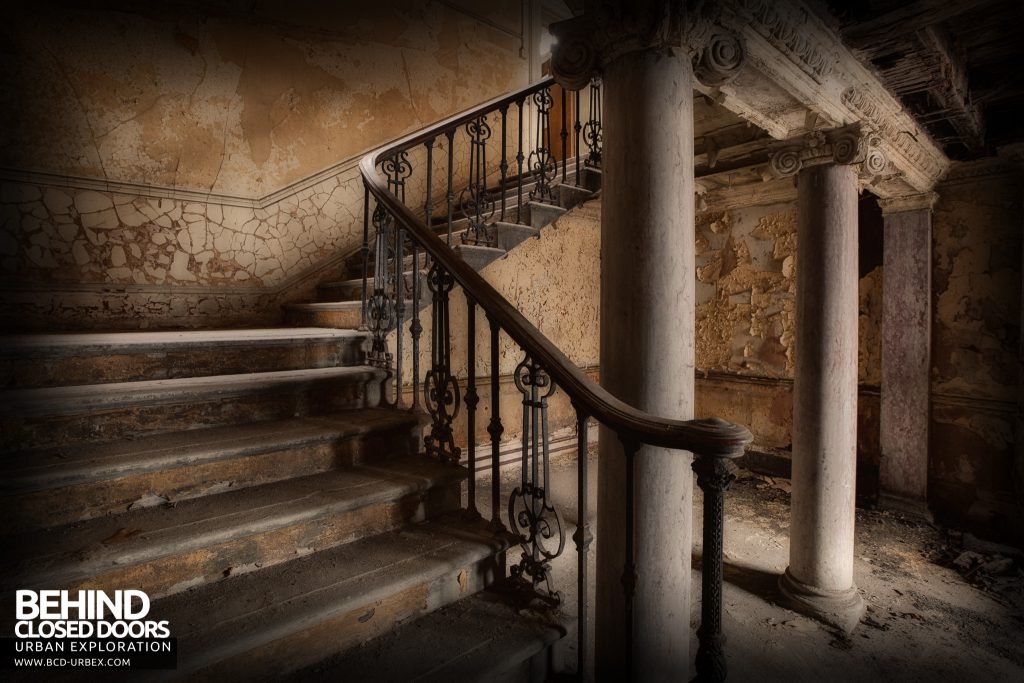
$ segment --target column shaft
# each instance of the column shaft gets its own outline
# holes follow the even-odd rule
[[[884,501],[927,514],[926,500],[927,494],[930,376],[931,308],[931,209],[926,207],[885,214],[884,247],[882,373],[880,431],[881,458],[880,465],[880,482]]]
[[[691,64],[687,56],[644,51],[625,54],[605,69],[601,297],[601,383],[617,397],[638,408],[663,416],[689,420],[693,412],[694,356],[694,186]],[[691,529],[691,458],[689,453],[644,447],[636,455],[635,554],[637,581],[633,612],[633,680],[679,680],[689,668]],[[625,604],[621,579],[625,560],[625,459],[617,435],[602,428],[600,443],[597,543],[596,670],[604,680],[622,680],[625,641]]]
[[[790,564],[780,586],[796,608],[850,630],[863,614],[863,603],[853,584],[857,409],[858,307],[857,178],[851,166],[830,164],[807,167],[798,175],[798,219],[797,296],[790,545]]]

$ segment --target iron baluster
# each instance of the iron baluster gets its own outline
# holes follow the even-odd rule
[[[453,185],[453,151],[454,153],[453,145],[455,129],[446,132],[448,148],[447,193],[446,197],[447,201],[447,245],[451,247],[452,237],[453,213],[454,196]]]
[[[580,165],[581,161],[580,148],[580,139],[582,128],[582,124],[580,120],[581,111],[580,108],[580,102],[581,98],[579,89],[575,93],[574,121],[575,143],[574,148],[576,168],[575,171],[575,184],[578,188],[581,182],[580,173]]]
[[[394,406],[401,409],[404,405],[403,390],[403,324],[405,304],[404,295],[405,276],[404,271],[404,232],[400,223],[395,220],[395,271],[394,280],[395,294],[396,342],[395,365],[395,395]]]
[[[568,136],[567,123],[567,94],[565,88],[560,88],[561,94],[561,128],[560,133],[562,153],[562,183],[565,183],[567,179],[567,140]]]
[[[390,370],[392,359],[392,355],[387,347],[387,336],[395,325],[395,311],[394,302],[388,291],[389,252],[391,248],[389,241],[390,226],[392,218],[382,204],[378,202],[374,210],[372,219],[375,231],[373,290],[366,307],[367,328],[371,335],[371,348],[368,355],[368,362],[371,366]]]
[[[560,513],[550,500],[549,457],[547,418],[548,399],[557,388],[549,375],[527,355],[517,366],[514,377],[515,384],[523,397],[523,472],[520,485],[510,495],[508,505],[508,520],[512,531],[518,536],[522,552],[519,563],[510,569],[513,587],[531,600],[539,600],[544,606],[555,607],[561,603],[561,595],[552,589],[550,561],[562,554],[566,540],[565,527]]]
[[[585,163],[588,167],[600,167],[602,155],[602,121],[601,98],[601,80],[595,77],[590,84],[590,108],[588,120],[584,127],[584,137],[589,151]]]
[[[588,435],[587,428],[588,416],[578,406],[574,406],[577,419],[578,503],[577,516],[577,528],[572,537],[577,549],[578,638],[577,660],[577,671],[581,681],[589,680],[586,674],[588,662],[588,552],[593,540],[588,519]]]
[[[454,278],[436,261],[428,273],[428,286],[432,293],[433,302],[432,325],[432,365],[424,380],[424,402],[431,419],[430,431],[424,440],[426,453],[444,462],[457,464],[462,451],[455,445],[452,425],[458,414],[461,401],[457,380],[451,372],[450,353],[449,294],[454,285]]]
[[[492,226],[487,225],[487,221],[493,216],[495,205],[487,190],[487,173],[486,150],[487,142],[491,136],[491,130],[485,115],[466,123],[465,129],[470,138],[470,147],[469,184],[460,195],[460,205],[463,215],[467,217],[468,226],[462,237],[463,243],[490,246],[494,243]]]
[[[369,258],[369,187],[364,180],[364,199],[363,232],[363,240],[361,250],[363,260],[362,277],[361,315],[360,330],[367,330],[367,289]]]
[[[469,478],[468,483],[468,502],[466,516],[470,519],[477,519],[481,517],[476,505],[476,410],[479,400],[476,385],[476,366],[475,357],[476,335],[476,303],[468,292],[465,292],[467,301],[467,387],[465,399],[467,410],[467,438]]]
[[[557,174],[557,163],[552,154],[550,125],[549,116],[553,101],[549,88],[545,88],[534,93],[533,100],[537,108],[537,128],[535,145],[528,158],[529,169],[535,181],[534,189],[529,193],[530,199],[540,201],[555,201],[551,182]]]
[[[516,100],[518,115],[518,149],[516,158],[517,162],[517,223],[523,224],[523,165],[525,157],[523,151],[523,111],[524,99]]]
[[[410,331],[412,342],[412,361],[413,365],[412,392],[412,409],[417,410],[420,404],[419,395],[419,370],[420,364],[419,360],[420,338],[422,331],[419,312],[420,308],[420,276],[418,247],[416,242],[412,239],[411,244],[413,261],[412,284],[412,320],[410,324]]]
[[[501,121],[501,159],[499,168],[501,176],[501,191],[500,220],[505,222],[506,216],[506,208],[507,172],[509,167],[507,157],[507,120],[508,104],[504,104],[500,107]]]
[[[697,455],[692,466],[703,494],[703,546],[701,599],[702,603],[701,624],[697,631],[699,646],[695,662],[697,675],[694,680],[701,683],[725,681],[727,672],[724,651],[725,637],[722,631],[723,547],[724,519],[724,494],[736,477],[736,466],[730,458],[719,456]]]
[[[417,410],[420,406],[420,365],[419,354],[422,325],[420,321],[421,275],[419,263],[418,243],[413,239],[411,243],[413,260],[412,269],[412,321],[410,325],[410,331],[412,339],[413,385],[412,409]],[[432,223],[433,206],[432,202],[433,150],[435,139],[431,138],[424,143],[426,150],[426,183],[424,209],[425,224],[429,227]]]
[[[496,320],[489,315],[487,317],[490,329],[490,367],[491,415],[487,430],[491,440],[492,503],[490,527],[497,536],[502,536],[506,531],[501,519],[500,505],[500,440],[504,430],[500,416],[499,326]]]

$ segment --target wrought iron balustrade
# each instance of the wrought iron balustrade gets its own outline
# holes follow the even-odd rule
[[[581,92],[567,93],[548,78],[521,90],[495,99],[398,140],[362,158],[361,171],[365,187],[363,309],[364,327],[372,333],[371,362],[391,370],[395,405],[402,406],[404,318],[410,315],[412,408],[424,408],[430,417],[424,443],[427,454],[457,464],[464,458],[456,440],[455,421],[464,409],[468,434],[465,456],[469,470],[467,516],[478,518],[476,473],[478,392],[477,309],[483,310],[489,333],[489,353],[480,358],[489,369],[490,413],[491,496],[490,529],[517,542],[523,551],[509,573],[523,591],[552,606],[560,603],[550,565],[571,539],[577,552],[578,625],[578,671],[583,672],[588,659],[587,557],[592,540],[587,507],[587,423],[593,418],[619,436],[626,452],[627,552],[623,560],[623,586],[629,611],[636,568],[633,556],[633,468],[642,444],[693,452],[699,484],[706,493],[703,620],[697,664],[701,680],[722,680],[725,671],[720,624],[722,493],[731,479],[731,459],[741,454],[751,437],[747,429],[718,419],[679,421],[651,416],[616,399],[577,367],[456,253],[453,236],[461,230],[461,248],[497,245],[498,221],[525,222],[525,200],[554,201],[560,171],[561,183],[579,185],[587,168],[600,168],[602,136],[599,80],[590,83],[586,112],[581,111]],[[577,527],[571,537],[551,495],[548,405],[556,390],[566,394],[576,414],[578,465]],[[506,430],[501,420],[500,337],[502,333],[521,349],[521,360],[512,376],[522,401],[521,474],[502,511],[499,443]],[[451,296],[460,287],[467,303],[466,377],[459,377],[452,359]],[[420,377],[420,310],[424,277],[430,299],[429,369]],[[437,220],[433,200],[443,196],[446,215]],[[561,102],[559,120],[551,121],[555,101]],[[411,273],[407,275],[404,253],[412,255]],[[623,655],[629,661],[632,644],[628,637]],[[425,274],[421,273],[421,257],[430,264]],[[389,351],[389,336],[394,335],[394,355]],[[437,177],[444,178],[441,188],[433,187]],[[553,145],[560,141],[560,159]]]

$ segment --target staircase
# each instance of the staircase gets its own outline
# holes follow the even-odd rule
[[[581,170],[581,187],[570,184],[558,184],[553,187],[554,202],[530,201],[524,205],[522,223],[498,221],[492,224],[497,245],[493,247],[462,244],[460,236],[467,229],[469,222],[465,219],[454,221],[452,226],[454,250],[468,263],[477,270],[481,270],[525,240],[538,235],[539,230],[550,225],[569,210],[589,199],[600,189],[601,173],[599,169],[586,168]],[[342,265],[340,278],[319,284],[317,288],[317,301],[284,305],[286,321],[288,325],[356,329],[361,324],[361,301],[363,290],[363,255],[356,251]],[[412,291],[413,257],[406,254],[402,266],[405,281],[404,286],[406,294]],[[376,262],[371,245],[367,270],[368,287],[372,288]],[[427,269],[424,256],[419,256],[420,281],[424,283]],[[447,235],[447,221],[436,226],[436,234],[443,238]],[[425,307],[429,300],[425,287],[419,304]],[[509,213],[510,220],[516,217],[514,207]]]
[[[0,351],[3,526],[3,628],[10,633],[14,589],[139,589],[152,597],[151,618],[169,620],[178,644],[178,667],[169,678],[251,680],[338,678],[365,680],[539,680],[550,676],[549,649],[567,631],[550,621],[524,618],[483,590],[505,575],[506,541],[459,513],[465,469],[423,457],[423,415],[387,407],[385,371],[366,365],[367,334],[359,332],[363,258],[359,253],[348,260],[340,279],[319,285],[317,302],[288,305],[284,315],[293,328],[92,334],[58,334],[4,339]],[[531,202],[524,211],[525,224],[497,223],[498,247],[458,246],[455,251],[478,270],[593,194],[583,187],[557,186],[558,205]],[[600,172],[588,169],[585,185],[596,189]]]

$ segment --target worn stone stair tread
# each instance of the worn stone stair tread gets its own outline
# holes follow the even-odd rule
[[[413,413],[388,409],[369,408],[338,412],[334,414],[158,434],[127,440],[80,444],[25,451],[5,458],[0,466],[0,495],[68,486],[82,483],[127,476],[134,473],[192,466],[210,461],[244,457],[248,455],[326,440],[362,436],[371,432],[414,425],[421,419]]]
[[[251,373],[84,385],[65,386],[11,390],[0,393],[0,414],[24,416],[80,414],[96,410],[111,409],[161,403],[187,402],[225,398],[267,390],[281,389],[327,380],[369,381],[376,378],[383,379],[384,372],[367,366],[346,366]]]
[[[363,280],[361,277],[320,283],[317,288],[318,296],[325,298],[329,296],[337,296],[338,301],[361,300]],[[403,273],[405,280],[405,295],[407,299],[412,299],[413,270],[409,269]],[[427,291],[426,282],[428,271],[420,269],[421,300],[428,298],[422,294]],[[368,292],[372,292],[373,285],[372,274],[367,279]],[[336,295],[333,290],[341,290]],[[353,300],[348,297],[355,297]]]
[[[286,661],[291,649],[281,652],[267,646],[273,642],[314,627],[319,623],[354,612],[351,623],[356,628],[387,616],[375,613],[381,601],[403,593],[414,595],[413,616],[441,606],[449,599],[429,593],[428,585],[457,571],[446,590],[458,596],[476,589],[462,585],[461,569],[493,557],[505,548],[484,531],[481,525],[447,522],[430,522],[370,537],[209,586],[201,587],[157,601],[151,607],[153,618],[170,620],[173,635],[178,638],[179,666],[173,677],[185,676],[219,662],[243,655],[257,677],[270,680],[282,671],[293,670],[311,662],[298,662],[297,666]],[[321,654],[358,643],[333,643],[328,638],[315,644]]]
[[[1,564],[7,588],[36,586],[51,587],[63,586],[118,568],[241,538],[323,516],[340,514],[379,502],[395,500],[411,493],[424,492],[437,485],[464,479],[464,470],[421,457],[407,457],[372,466],[359,466],[191,499],[172,505],[143,508],[26,534],[8,536],[4,544],[8,552]]]
[[[502,601],[499,595],[487,591],[460,600],[398,627],[358,647],[326,659],[302,670],[287,679],[289,683],[304,681],[373,681],[377,683],[497,681],[545,650],[567,634],[567,626],[532,614],[524,614]]]
[[[297,328],[265,328],[241,329],[132,332],[13,335],[0,336],[0,357],[30,355],[34,357],[64,355],[71,353],[97,355],[127,351],[134,352],[159,350],[166,347],[225,346],[241,346],[266,345],[274,343],[285,345],[318,341],[343,340],[365,337],[366,333],[353,330],[311,327]]]

